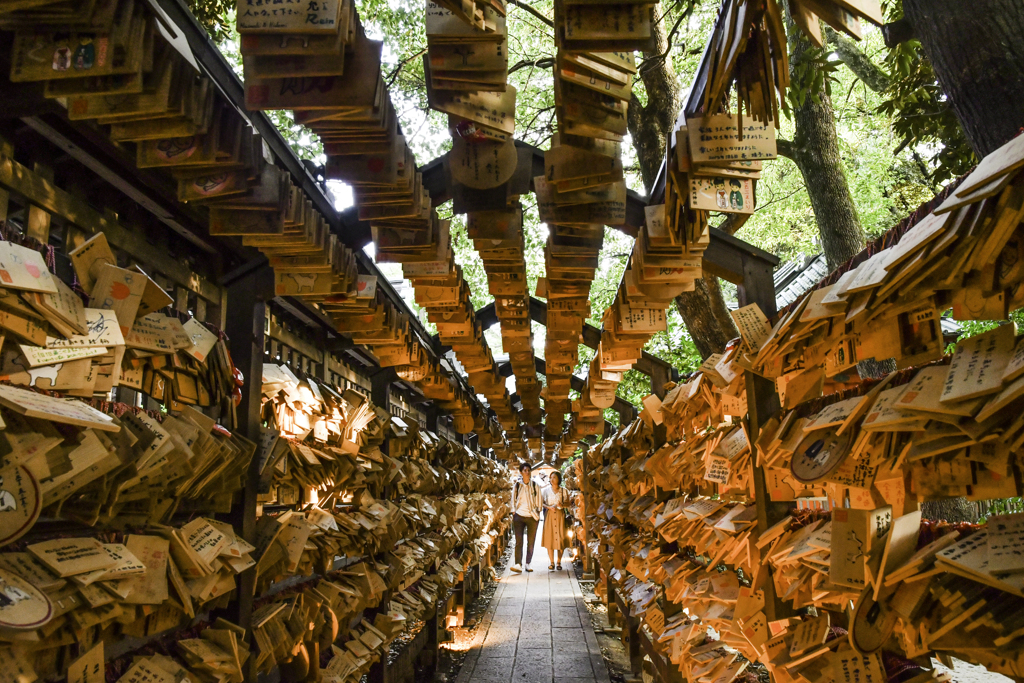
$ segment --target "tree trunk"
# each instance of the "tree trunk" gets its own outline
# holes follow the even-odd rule
[[[655,52],[643,52],[644,61],[638,71],[647,95],[647,106],[642,106],[636,95],[632,95],[627,111],[627,126],[633,141],[644,185],[649,195],[666,154],[667,142],[681,105],[681,85],[668,57],[660,58],[668,49],[664,18],[652,27],[656,40]],[[659,17],[664,13],[660,2],[654,9]]]
[[[925,54],[931,63],[941,86],[970,143],[979,157],[987,155],[1015,136],[1024,124],[1024,7],[1019,0],[903,0],[904,15],[909,20]]]
[[[740,336],[738,329],[725,302],[720,280],[705,270],[703,272],[705,285],[708,289],[713,312],[720,328],[727,337],[726,341]]]
[[[926,519],[937,521],[977,523],[979,516],[979,506],[963,497],[922,502],[922,516]]]
[[[644,59],[649,61],[642,63],[639,70],[648,98],[647,106],[642,106],[635,94],[631,99],[627,113],[627,123],[636,153],[642,179],[649,194],[666,154],[667,143],[681,107],[681,86],[669,59],[657,57],[665,54],[668,48],[664,20],[653,26],[657,41],[655,51],[643,53]],[[694,292],[683,293],[676,300],[676,306],[693,341],[703,358],[722,351],[726,343],[738,334],[723,298],[721,287],[715,278],[709,276],[704,280],[697,280]],[[658,16],[665,14],[659,3],[655,10]]]
[[[818,227],[822,248],[830,271],[845,263],[864,248],[864,234],[842,166],[834,113],[829,94],[822,89],[813,97],[806,93],[802,104],[793,108],[795,130],[793,142],[784,146],[787,155],[795,162],[803,177]],[[802,63],[813,56],[813,47],[787,14],[787,23],[791,73],[795,75],[803,67]],[[860,61],[851,46],[839,44],[837,51],[853,71],[874,89],[882,85],[877,73],[872,73],[873,64],[865,57]],[[872,359],[857,364],[858,374],[863,378],[884,376],[896,368],[892,359]]]
[[[728,342],[738,335],[733,324],[730,332],[723,328],[716,313],[716,306],[712,304],[712,298],[708,282],[714,282],[714,286],[718,291],[718,296],[721,300],[721,290],[714,278],[695,280],[695,291],[682,293],[675,300],[677,310],[685,322],[688,332],[703,360],[715,353],[720,353]],[[725,308],[723,301],[721,308]]]
[[[801,105],[793,107],[795,130],[790,152],[803,177],[817,224],[824,254],[830,271],[844,263],[862,250],[864,243],[863,230],[843,171],[835,125],[835,118],[829,95],[823,89],[814,95],[806,94]],[[795,75],[803,61],[813,56],[813,49],[806,36],[788,20],[788,41],[791,54],[790,63],[795,83],[800,81]]]

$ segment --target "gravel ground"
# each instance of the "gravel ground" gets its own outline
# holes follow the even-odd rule
[[[445,683],[456,680],[473,640],[480,617],[485,613],[499,585],[493,577],[501,575],[511,558],[512,549],[511,545],[493,567],[494,573],[488,572],[482,579],[480,595],[468,608],[463,627],[450,631],[451,639],[448,643],[442,644],[438,651],[439,658],[437,672],[432,680],[424,674],[417,675],[416,683]]]
[[[609,624],[606,605],[601,602],[594,592],[594,581],[587,581],[580,579],[579,582],[603,656],[607,665],[612,683],[624,683],[641,679],[634,679],[630,669],[630,663],[627,651],[621,640],[621,631],[617,628],[612,628]],[[582,570],[577,567],[577,577],[582,576]]]

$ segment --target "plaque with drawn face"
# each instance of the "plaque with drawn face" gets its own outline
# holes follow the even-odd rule
[[[853,442],[852,432],[848,431],[841,435],[837,434],[838,426],[826,429],[815,430],[804,436],[793,455],[791,467],[794,478],[803,483],[816,483],[825,479],[840,466],[850,452]]]

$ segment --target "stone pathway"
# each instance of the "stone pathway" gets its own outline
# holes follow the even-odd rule
[[[532,573],[515,574],[506,569],[493,599],[477,630],[477,634],[457,679],[456,683],[609,683],[609,675],[574,573],[567,569],[549,571],[546,550],[536,547]]]

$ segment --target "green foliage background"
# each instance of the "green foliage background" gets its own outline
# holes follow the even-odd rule
[[[843,166],[863,225],[869,238],[880,235],[937,192],[945,181],[968,170],[975,161],[949,108],[944,104],[934,75],[915,41],[887,50],[877,29],[868,28],[860,47],[893,81],[887,93],[873,93],[827,49],[816,56],[815,69],[799,78],[789,104],[827,89],[835,109]],[[427,106],[422,56],[427,48],[422,0],[356,0],[359,17],[369,36],[385,41],[382,71],[408,142],[422,165],[445,153],[451,146],[446,117]],[[510,3],[508,9],[509,83],[517,89],[516,138],[546,148],[555,127],[551,61],[555,54],[552,29],[532,14]],[[818,231],[801,175],[793,162],[782,158],[767,165],[757,187],[758,209],[737,236],[788,260],[818,253]],[[685,86],[691,82],[720,5],[719,0],[666,0],[659,6],[668,27],[676,26],[667,60]],[[632,246],[632,239],[613,229],[607,229],[600,264],[592,289],[590,323],[600,326],[602,314],[612,300]],[[234,29],[234,3],[224,0],[190,0],[193,11],[241,73],[238,36]],[[696,369],[701,358],[674,308],[668,314],[668,330],[653,337],[646,350],[671,362],[683,375]],[[490,302],[483,265],[466,234],[464,216],[452,216],[453,249],[478,307]],[[548,229],[539,221],[533,196],[524,196],[527,271],[532,289],[543,272],[543,251]],[[270,113],[299,156],[322,163],[322,148],[317,138],[294,123],[289,112]],[[619,395],[635,404],[650,391],[649,379],[633,371],[620,384]],[[629,187],[645,195],[629,139],[622,148]],[[552,17],[552,0],[535,0],[529,5],[545,17]],[[498,327],[489,330],[486,337],[497,355],[502,352]],[[903,15],[900,0],[885,2],[890,19]],[[538,355],[543,356],[544,327],[534,325]],[[579,372],[583,372],[594,352],[581,346]],[[792,138],[792,121],[782,120],[779,137]],[[641,103],[647,101],[642,81],[633,87]],[[383,265],[385,274],[399,276],[399,267]],[[442,216],[451,214],[450,204],[437,208]],[[609,411],[609,419],[617,423],[617,415]]]

